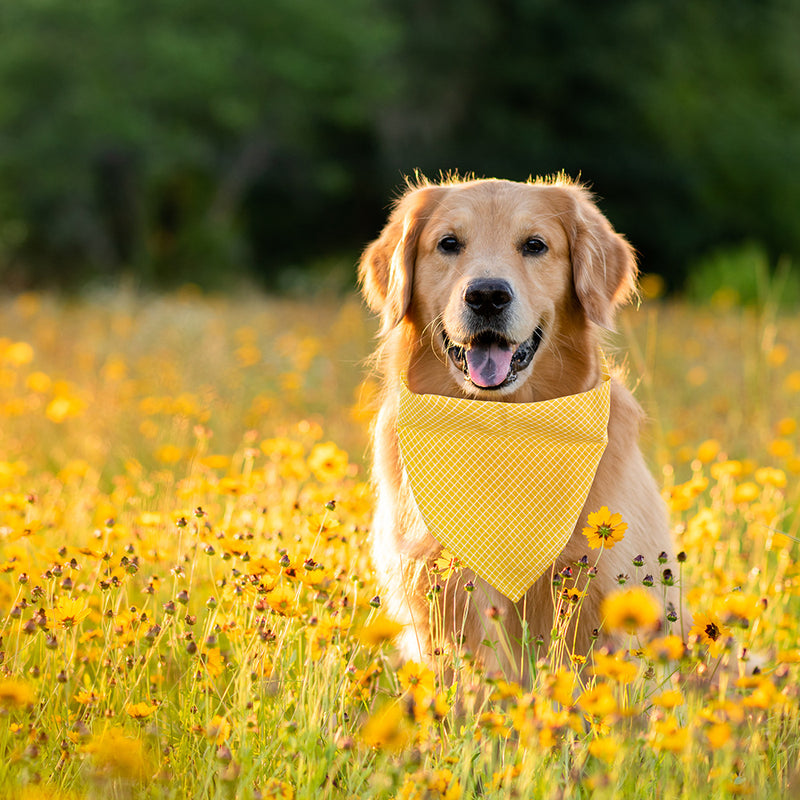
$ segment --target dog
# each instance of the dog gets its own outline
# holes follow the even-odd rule
[[[397,422],[401,375],[412,393],[508,403],[534,403],[589,391],[600,383],[603,366],[600,346],[604,332],[612,329],[616,309],[635,295],[637,270],[634,250],[599,211],[589,189],[563,175],[524,183],[493,179],[416,180],[399,197],[380,236],[365,249],[359,265],[359,281],[367,306],[380,317],[379,344],[374,357],[382,388],[372,433],[375,510],[371,534],[372,553],[386,611],[405,627],[398,641],[403,658],[429,662],[439,653],[457,648],[472,654],[489,669],[526,682],[534,658],[529,651],[537,641],[539,656],[549,648],[557,599],[553,577],[598,557],[582,534],[589,513],[604,507],[620,514],[629,527],[622,541],[604,551],[568,632],[569,656],[587,653],[597,639],[603,598],[619,587],[619,576],[632,573],[635,557],[644,556],[646,570],[655,573],[658,595],[679,607],[674,587],[662,587],[659,575],[674,559],[665,506],[638,446],[642,410],[616,373],[611,380],[607,444],[579,518],[557,559],[516,604],[466,567],[455,579],[443,581],[436,573],[443,546],[428,529],[414,497],[398,439]],[[563,474],[563,486],[569,491],[571,475]]]

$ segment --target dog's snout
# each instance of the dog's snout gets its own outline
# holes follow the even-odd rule
[[[468,284],[464,292],[463,301],[477,314],[484,316],[496,315],[505,309],[513,299],[513,292],[510,284],[504,280],[486,278],[475,280]]]

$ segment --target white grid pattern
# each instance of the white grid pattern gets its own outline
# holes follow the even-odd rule
[[[536,403],[517,404],[413,394],[402,375],[397,429],[402,456],[417,504],[432,535],[491,585],[516,602],[551,565],[567,543],[587,497],[606,444],[610,401],[610,381],[604,360],[603,382],[588,392]]]

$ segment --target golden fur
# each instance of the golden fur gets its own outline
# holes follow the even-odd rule
[[[387,611],[406,626],[400,642],[405,658],[430,659],[434,649],[447,645],[431,633],[430,568],[442,548],[428,532],[414,503],[399,453],[396,429],[399,374],[406,370],[412,392],[517,402],[533,402],[586,391],[597,385],[601,377],[598,353],[601,330],[611,328],[616,307],[630,297],[635,287],[636,266],[632,249],[600,213],[586,189],[563,178],[525,183],[494,180],[454,180],[410,186],[396,204],[380,237],[365,250],[359,269],[365,301],[381,318],[381,340],[376,356],[384,390],[373,433],[373,473],[378,500],[372,532],[372,551]],[[586,653],[592,641],[592,630],[601,626],[600,605],[604,596],[618,587],[617,574],[634,574],[633,558],[641,554],[661,593],[659,554],[665,551],[672,562],[672,549],[663,501],[637,446],[641,409],[616,376],[613,380],[608,443],[587,501],[570,541],[555,563],[556,572],[587,555],[593,564],[599,551],[590,551],[581,530],[587,523],[587,513],[605,507],[622,514],[629,527],[623,541],[602,554],[597,577],[590,583],[575,633],[575,651]],[[521,652],[522,620],[529,626],[529,641],[541,636],[546,647],[553,624],[552,574],[548,571],[516,605],[467,570],[439,593],[436,614],[449,641],[456,637],[490,669],[500,669],[516,679],[526,679],[527,655]],[[465,345],[471,336],[464,296],[468,284],[480,278],[502,280],[513,288],[513,301],[504,318],[508,341],[521,342],[539,325],[545,334],[532,360],[509,385],[489,390],[470,382],[447,355],[445,337]],[[496,616],[500,617],[511,647],[489,646],[484,641],[497,642]],[[546,244],[546,252],[531,254],[521,246],[532,239]],[[443,237],[453,237],[461,249],[444,252]],[[468,595],[462,585],[471,578],[478,588]]]

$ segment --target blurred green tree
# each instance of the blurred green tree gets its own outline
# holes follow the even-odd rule
[[[786,0],[752,3],[745,0],[707,0],[701,3],[671,3],[669,33],[661,49],[660,62],[644,98],[643,110],[648,132],[667,166],[681,178],[686,203],[679,238],[684,251],[694,252],[757,240],[766,246],[768,256],[774,264],[783,253],[800,258],[800,228],[795,221],[795,209],[800,208],[800,182],[795,178],[800,168],[800,4]]]
[[[604,5],[591,0],[383,0],[238,0],[225,6],[211,0],[17,0],[0,6],[0,264],[6,283],[58,281],[69,285],[91,276],[133,272],[147,282],[225,284],[233,269],[248,269],[268,282],[276,269],[293,268],[339,252],[355,253],[377,230],[394,187],[417,168],[430,175],[451,169],[519,179],[562,170],[591,182],[612,222],[640,249],[645,270],[662,272],[674,287],[682,283],[693,257],[742,241],[760,241],[773,263],[781,253],[800,258],[800,228],[794,222],[800,184],[794,177],[800,156],[800,5],[792,0],[697,0],[624,0]]]
[[[312,153],[313,169],[304,173],[308,195],[339,193],[351,180],[347,165],[329,157],[322,136],[329,132],[343,137],[368,125],[367,111],[378,97],[391,92],[391,72],[377,68],[384,53],[391,50],[393,31],[367,0],[342,0],[334,6],[322,0],[239,0],[227,8],[212,0],[89,0],[78,4],[63,0],[20,0],[0,8],[4,45],[0,50],[0,251],[8,273],[16,270],[40,280],[74,280],[75,269],[82,275],[133,268],[156,282],[195,280],[203,284],[246,262],[247,236],[243,234],[242,206],[255,183],[279,158],[300,160]]]
[[[433,171],[452,168],[517,178],[563,170],[592,184],[607,214],[641,252],[643,268],[667,275],[673,287],[681,285],[692,259],[717,247],[757,238],[767,247],[773,263],[784,253],[800,257],[800,232],[793,215],[800,202],[800,183],[794,178],[800,153],[800,4],[785,0],[700,0],[696,2],[635,0],[601,3],[590,0],[496,0],[492,5],[476,0],[389,0],[403,21],[400,59],[405,65],[404,102],[395,108],[386,137],[395,160]]]

